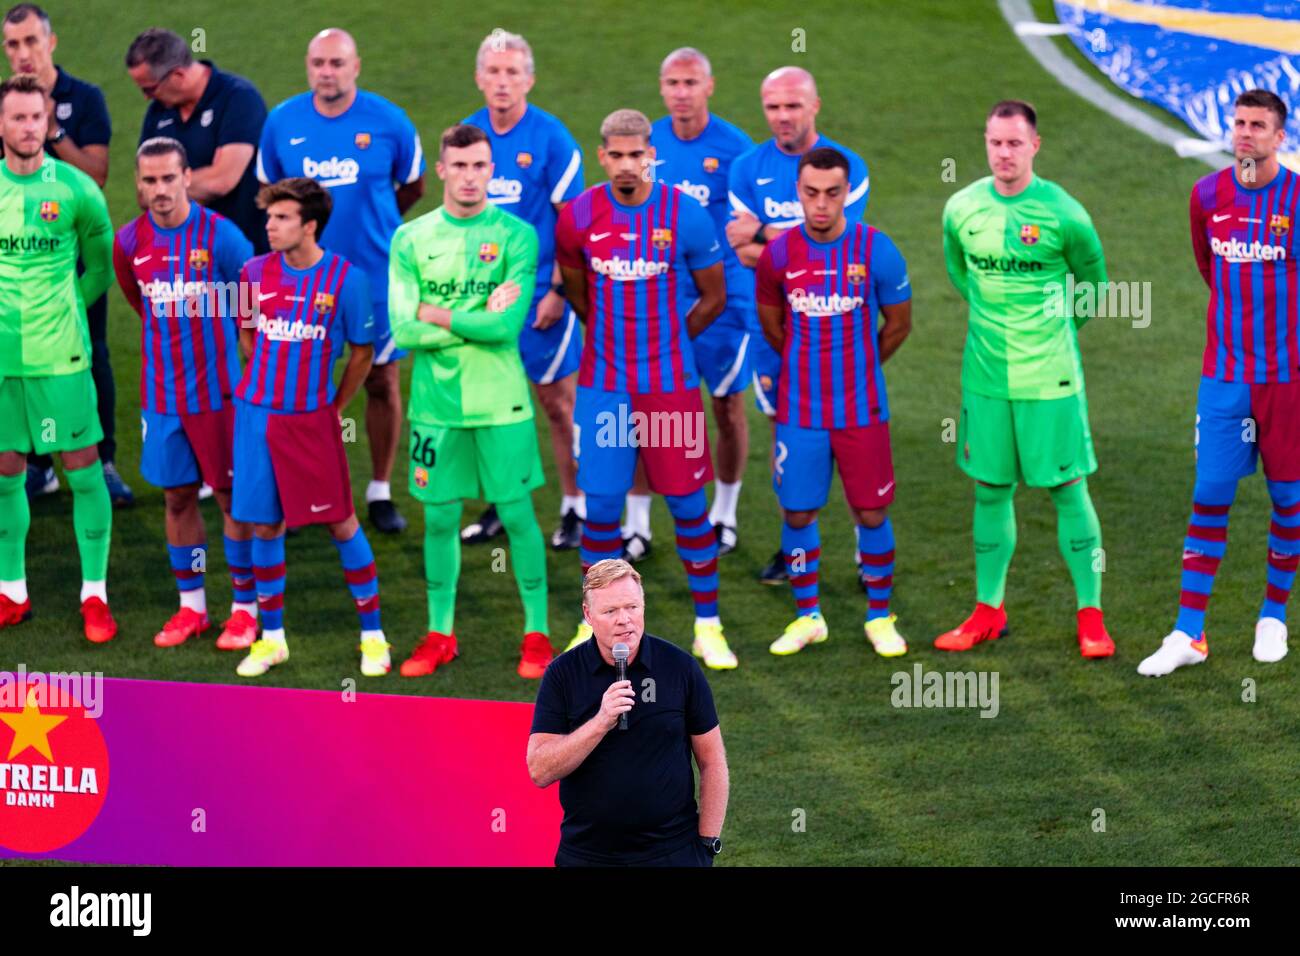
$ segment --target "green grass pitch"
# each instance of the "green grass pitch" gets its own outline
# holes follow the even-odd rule
[[[768,426],[751,407],[752,444],[741,504],[741,549],[722,561],[721,613],[741,668],[711,677],[732,767],[726,864],[1063,864],[1279,864],[1295,861],[1281,834],[1296,831],[1300,807],[1295,660],[1264,666],[1249,657],[1255,617],[1262,597],[1268,509],[1262,479],[1244,482],[1207,626],[1213,651],[1207,665],[1152,682],[1134,670],[1171,626],[1193,475],[1192,430],[1207,294],[1192,261],[1186,216],[1188,189],[1207,168],[1154,144],[1059,86],[1016,41],[991,0],[783,4],[662,0],[640,3],[529,4],[496,0],[439,8],[409,0],[323,0],[309,5],[199,0],[49,0],[62,65],[104,88],[115,125],[108,197],[116,227],[135,214],[131,162],[145,104],[121,63],[131,37],[152,24],[204,39],[208,59],[254,80],[271,106],[305,88],[303,53],[311,33],[329,24],[353,31],[363,59],[362,84],[405,107],[430,148],[443,128],[482,105],[471,75],[477,42],[498,25],[532,41],[539,75],[531,100],[561,117],[582,144],[593,183],[599,119],[618,106],[662,116],[656,66],[670,48],[695,44],[711,56],[718,83],[712,109],[763,139],[758,83],[770,68],[794,62],[815,72],[822,100],[819,128],[864,155],[872,172],[868,219],[898,241],[915,287],[913,335],[888,367],[897,486],[896,612],[913,650],[895,662],[874,657],[860,632],[865,603],[855,581],[850,527],[837,483],[824,517],[823,592],[833,639],[786,660],[765,651],[794,613],[789,590],[760,587],[755,576],[778,542],[779,517],[766,472]],[[980,130],[988,105],[1014,95],[1039,107],[1043,140],[1037,171],[1063,185],[1091,211],[1105,246],[1111,279],[1150,282],[1153,321],[1142,330],[1121,319],[1094,319],[1081,334],[1100,469],[1090,483],[1105,534],[1105,610],[1119,650],[1111,661],[1082,662],[1075,647],[1073,591],[1056,545],[1054,512],[1044,492],[1018,493],[1019,548],[1007,588],[1012,635],[965,655],[942,655],[930,643],[973,607],[972,487],[957,469],[944,424],[957,416],[965,311],[943,272],[939,213],[951,192],[986,173]],[[100,648],[81,637],[76,607],[79,576],[67,489],[34,507],[28,566],[36,619],[0,636],[3,666],[104,671],[107,676],[234,683],[237,655],[216,652],[210,639],[161,652],[149,640],[177,603],[164,547],[162,494],[138,477],[138,320],[112,289],[109,333],[118,387],[119,466],[139,497],[134,511],[116,513],[109,588],[121,634]],[[456,628],[463,657],[431,678],[362,680],[357,672],[356,623],[332,546],[313,528],[289,542],[285,619],[294,658],[270,676],[279,685],[327,689],[355,677],[364,691],[531,701],[537,686],[514,675],[522,618],[511,573],[494,573],[491,546],[465,550]],[[406,466],[399,457],[394,493],[413,527],[397,539],[372,534],[381,578],[385,628],[400,660],[425,631],[420,512],[405,494]],[[910,710],[891,707],[891,674],[919,663],[929,670],[996,670],[1002,691],[998,717],[981,720],[974,710]],[[655,553],[645,565],[649,630],[686,645],[693,617],[665,506],[655,503]],[[579,619],[578,557],[550,554],[552,643],[562,647]],[[208,596],[219,611],[230,598],[223,560],[213,546]],[[534,496],[544,532],[554,525],[559,496],[553,483]],[[364,439],[349,449],[358,496],[370,472]],[[427,212],[441,201],[432,167],[429,193],[414,212]],[[216,508],[206,504],[209,542],[221,540]],[[1257,701],[1242,702],[1245,679],[1256,681]],[[806,52],[791,52],[801,30]]]

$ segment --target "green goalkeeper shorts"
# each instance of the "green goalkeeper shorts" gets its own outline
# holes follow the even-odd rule
[[[97,407],[97,395],[91,372],[87,369],[73,374],[35,377],[11,377],[0,380],[0,451],[41,454],[73,451],[97,445],[103,438]]]
[[[515,501],[545,484],[534,421],[529,420],[506,425],[465,428],[446,427],[413,422],[410,427],[410,494],[422,503],[437,504],[464,499],[482,499],[492,503]]]
[[[1054,487],[1091,474],[1098,468],[1089,425],[1086,396],[1082,389],[1074,395],[1056,399],[1030,400],[1012,400],[990,397],[963,390],[962,406],[958,430],[957,460],[960,467],[973,479],[991,485],[1008,485],[1022,482],[1031,487]]]

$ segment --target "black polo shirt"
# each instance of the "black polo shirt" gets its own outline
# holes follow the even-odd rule
[[[140,142],[158,136],[167,136],[179,140],[186,149],[191,168],[203,168],[212,164],[217,149],[228,144],[243,143],[251,146],[254,152],[239,182],[231,192],[204,205],[234,222],[252,243],[257,254],[268,251],[264,212],[257,209],[255,199],[259,186],[255,173],[256,153],[267,111],[263,98],[251,82],[240,76],[219,70],[211,61],[203,60],[202,64],[212,69],[208,83],[196,107],[187,121],[183,121],[178,109],[165,107],[156,101],[151,101],[143,121]]]
[[[627,675],[637,695],[626,732],[614,727],[574,771],[560,781],[559,797],[564,811],[560,849],[596,863],[638,863],[678,849],[697,837],[698,823],[691,737],[707,733],[719,724],[708,682],[695,659],[674,644],[645,633]],[[605,692],[616,679],[616,670],[601,657],[594,637],[554,660],[545,670],[537,698],[531,733],[569,734],[596,715]]]
[[[91,145],[108,145],[111,137],[111,123],[104,96],[97,86],[72,76],[56,64],[57,78],[51,94],[54,101],[57,122],[66,132],[69,139],[79,147]],[[49,155],[58,157],[53,148],[47,144],[46,150]]]

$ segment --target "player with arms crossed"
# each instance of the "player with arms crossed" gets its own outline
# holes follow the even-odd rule
[[[225,553],[234,591],[231,615],[216,642],[220,650],[246,649],[255,641],[257,628],[251,527],[230,517],[234,420],[232,391],[240,376],[238,353],[238,283],[242,266],[252,255],[252,245],[232,222],[187,198],[191,172],[183,145],[175,139],[159,137],[145,141],[136,152],[136,188],[148,210],[120,229],[112,251],[117,281],[126,300],[141,317],[141,474],[164,491],[166,534],[171,567],[180,593],[180,608],[153,638],[158,647],[176,646],[210,627],[204,586],[207,556],[205,527],[199,509],[200,482],[212,487],[223,516]]]
[[[43,152],[48,123],[46,93],[33,75],[23,73],[0,84],[0,137],[5,155],[0,164],[0,628],[17,624],[32,616],[25,574],[25,546],[31,519],[25,488],[27,454],[59,452],[73,496],[73,521],[82,570],[81,608],[86,638],[98,644],[115,636],[116,626],[107,606],[106,581],[113,511],[97,448],[102,436],[90,360],[91,348],[85,304],[101,297],[112,282],[112,227],[102,192],[87,174]],[[77,277],[78,255],[85,271]]]
[[[544,481],[528,384],[517,340],[531,305],[539,245],[533,226],[488,201],[487,186],[494,170],[488,135],[478,126],[456,125],[442,135],[437,171],[444,184],[444,206],[400,227],[394,237],[390,266],[390,300],[395,339],[415,354],[410,401],[410,494],[425,506],[425,564],[429,620],[429,633],[400,670],[404,676],[425,676],[458,655],[453,623],[461,558],[460,521],[463,499],[483,498],[493,504],[509,536],[511,559],[526,619],[518,674],[539,679],[554,655],[548,638],[546,554],[530,496]]]
[[[774,136],[736,159],[728,176],[732,220],[726,224],[726,237],[740,263],[753,269],[765,245],[802,222],[803,211],[797,185],[799,158],[813,148],[822,147],[837,149],[850,162],[850,189],[844,212],[850,225],[862,221],[869,194],[869,177],[866,164],[856,153],[819,133],[815,124],[821,106],[813,76],[799,67],[780,67],[765,78],[760,89],[763,113]],[[756,405],[774,423],[782,357],[770,349],[764,334],[751,336],[751,359]],[[783,549],[779,547],[759,577],[764,584],[778,585],[789,579]],[[867,572],[860,569],[860,576],[865,588]]]
[[[252,314],[241,316],[241,345],[250,358],[235,394],[234,490],[231,517],[254,525],[252,560],[263,633],[236,670],[241,677],[260,676],[289,657],[283,624],[285,581],[285,528],[325,523],[337,550],[361,624],[361,673],[380,677],[391,669],[390,651],[380,623],[379,584],[371,547],[354,511],[350,477],[341,432],[340,414],[362,385],[371,367],[375,326],[364,273],[342,257],[322,249],[316,239],[327,224],[332,206],[329,192],[311,178],[291,178],[260,188],[257,205],[266,211],[270,253],[248,261],[240,274],[245,288],[256,291]],[[347,342],[349,358],[336,390],[331,373]]]
[[[1034,108],[1021,101],[1000,101],[986,119],[986,151],[992,174],[958,191],[948,200],[943,214],[944,249],[949,277],[970,308],[961,377],[962,400],[957,449],[958,466],[976,482],[973,529],[977,604],[973,615],[934,641],[939,650],[963,651],[1006,634],[1005,584],[1016,541],[1015,486],[1022,479],[1029,487],[1047,488],[1058,514],[1058,543],[1076,588],[1078,643],[1084,658],[1108,657],[1115,652],[1100,609],[1101,575],[1096,563],[1102,536],[1085,478],[1097,468],[1089,425],[1077,331],[1087,318],[1073,316],[1073,299],[1054,309],[1050,286],[1061,289],[1068,273],[1079,287],[1106,282],[1105,262],[1099,238],[1085,209],[1059,186],[1033,174],[1033,159],[1040,147]]]
[[[573,417],[576,375],[582,346],[581,329],[574,311],[566,304],[554,255],[554,236],[558,213],[583,190],[582,154],[575,140],[559,119],[527,101],[535,82],[535,64],[530,46],[522,36],[497,29],[482,41],[476,55],[475,81],[485,100],[485,106],[461,122],[483,129],[489,136],[495,173],[488,185],[488,201],[530,223],[536,230],[539,246],[537,279],[519,341],[525,372],[534,385],[536,399],[546,416],[561,494],[561,521],[550,537],[551,548],[571,551],[579,546],[585,505],[576,483],[576,463],[573,456]],[[468,543],[482,543],[501,533],[505,525],[491,504],[482,515],[463,530],[462,539]]]
[[[708,518],[719,541],[719,557],[730,553],[738,544],[737,505],[748,452],[748,429],[743,394],[750,382],[751,325],[753,309],[753,272],[740,263],[724,234],[729,215],[727,184],[732,161],[755,145],[746,133],[708,110],[714,84],[709,60],[698,50],[686,46],[668,53],[660,67],[660,92],[669,113],[653,124],[651,142],[655,148],[656,178],[693,196],[709,213],[723,248],[727,307],[692,343],[698,371],[712,397],[714,421],[718,428],[715,494]],[[639,486],[627,498],[629,531],[649,540],[649,498]],[[634,545],[642,545],[633,538],[628,544],[629,558]]]
[[[725,285],[721,247],[708,214],[689,195],[653,180],[649,165],[654,157],[649,120],[638,111],[625,109],[609,114],[601,125],[600,163],[610,180],[585,191],[562,211],[556,235],[557,254],[569,301],[587,325],[575,413],[579,485],[588,497],[581,551],[583,573],[599,560],[623,556],[619,518],[639,460],[643,461],[651,490],[664,495],[675,523],[677,547],[696,609],[694,653],[713,669],[732,669],[738,664],[726,641],[718,614],[717,540],[708,520],[704,486],[714,475],[691,341],[725,308]],[[569,647],[589,638],[592,630],[583,622]]]
[[[1285,138],[1286,104],[1272,92],[1257,89],[1244,92],[1236,99],[1233,126],[1234,165],[1198,180],[1190,197],[1191,238],[1198,268],[1211,292],[1207,312],[1207,337],[1197,403],[1196,475],[1192,516],[1183,548],[1182,592],[1176,624],[1159,649],[1140,663],[1137,671],[1146,676],[1164,676],[1179,667],[1203,662],[1209,654],[1203,623],[1215,576],[1225,552],[1229,515],[1239,480],[1253,474],[1261,457],[1273,507],[1267,553],[1267,588],[1256,625],[1253,655],[1258,662],[1279,662],[1287,653],[1286,607],[1300,561],[1300,307],[1296,260],[1300,250],[1295,234],[1300,225],[1300,174],[1281,166],[1276,155]]]
[[[895,487],[889,435],[889,408],[882,365],[899,347],[911,329],[911,288],[904,260],[890,238],[872,226],[846,220],[845,207],[850,190],[850,163],[840,151],[820,146],[800,157],[797,176],[804,223],[783,233],[764,248],[757,265],[755,291],[759,318],[769,344],[782,358],[777,406],[774,487],[783,510],[782,547],[799,615],[769,647],[773,654],[787,656],[828,638],[828,627],[820,611],[818,577],[821,542],[817,517],[828,496],[835,460],[856,520],[859,562],[872,572],[864,632],[878,654],[889,658],[907,653],[907,646],[890,611],[895,551],[892,525],[887,513]],[[877,312],[885,319],[878,328]]]

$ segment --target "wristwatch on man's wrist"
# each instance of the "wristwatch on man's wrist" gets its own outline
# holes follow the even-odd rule
[[[48,138],[47,141],[50,145],[55,145],[63,141],[67,136],[66,129],[61,126],[59,126],[54,136]]]
[[[702,835],[698,838],[712,856],[716,856],[722,851],[722,842],[720,837],[707,837]]]

